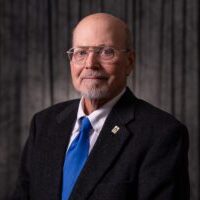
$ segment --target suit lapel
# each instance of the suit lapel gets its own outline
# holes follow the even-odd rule
[[[66,148],[68,144],[73,127],[74,123],[76,119],[76,115],[78,107],[78,103],[76,101],[74,104],[68,107],[58,115],[57,116],[56,121],[57,119],[57,123],[51,124],[51,129],[49,130],[47,135],[45,144],[49,144],[43,147],[48,146],[48,149],[45,150],[46,154],[47,162],[45,169],[46,179],[45,179],[48,190],[45,194],[49,194],[49,199],[60,199],[60,191],[62,179],[62,174],[63,162],[65,154]]]
[[[134,103],[135,99],[129,89],[128,89],[116,105],[113,108],[106,121],[98,138],[82,171],[78,179],[71,196],[70,200],[80,200],[87,199],[92,192],[95,187],[116,159],[116,158],[120,153],[131,135],[126,126],[127,123],[134,118]]]

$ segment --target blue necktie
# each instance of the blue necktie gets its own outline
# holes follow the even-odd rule
[[[74,139],[69,148],[65,156],[65,158],[63,170],[62,191],[62,200],[68,200],[73,188],[80,173],[87,159],[89,150],[89,134],[92,127],[88,118],[87,117],[83,117],[82,119],[81,117],[81,122],[80,131],[76,138]]]

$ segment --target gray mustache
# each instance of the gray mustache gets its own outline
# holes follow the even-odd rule
[[[102,72],[91,72],[89,73],[84,73],[83,76],[82,74],[80,78],[82,79],[96,77],[96,78],[100,78],[107,79],[109,77],[106,73]]]

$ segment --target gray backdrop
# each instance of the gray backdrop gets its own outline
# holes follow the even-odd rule
[[[95,12],[108,12],[122,18],[128,23],[133,34],[137,57],[135,69],[129,80],[129,85],[136,95],[171,113],[188,126],[190,137],[190,151],[189,156],[190,166],[191,200],[200,200],[199,183],[200,179],[199,168],[199,160],[200,156],[199,145],[200,139],[199,132],[200,110],[200,93],[199,89],[200,83],[199,54],[200,32],[199,34],[200,6],[198,0],[81,0],[0,0],[0,200],[7,200],[16,179],[18,165],[21,151],[28,134],[29,125],[32,115],[36,112],[58,102],[78,97],[71,84],[70,71],[65,52],[70,46],[70,37],[71,29],[79,19],[88,14]]]

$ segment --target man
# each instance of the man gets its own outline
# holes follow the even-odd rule
[[[135,97],[126,86],[127,77],[131,72],[134,61],[134,54],[130,47],[130,40],[129,31],[125,23],[119,19],[111,15],[103,13],[97,13],[86,17],[79,22],[73,33],[72,47],[68,52],[70,60],[72,78],[75,89],[81,93],[81,100],[74,100],[58,104],[36,114],[32,121],[30,134],[24,150],[17,187],[12,199],[51,200],[87,200],[189,200],[188,163],[188,134],[186,128],[172,116]]]

